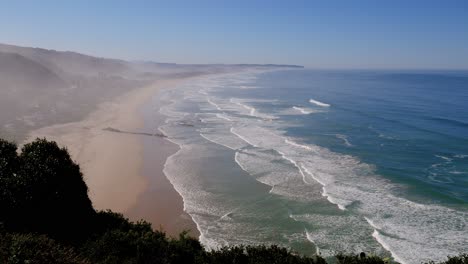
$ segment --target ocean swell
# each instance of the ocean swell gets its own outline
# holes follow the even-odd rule
[[[238,211],[241,205],[229,206],[218,202],[220,194],[198,181],[199,175],[181,164],[189,164],[195,152],[202,160],[208,143],[223,147],[238,167],[256,181],[269,187],[269,194],[276,199],[284,200],[292,208],[301,208],[285,216],[300,226],[299,230],[283,236],[298,237],[313,244],[315,249],[325,255],[331,255],[340,251],[351,252],[380,252],[385,249],[400,263],[418,263],[429,260],[442,260],[448,255],[455,255],[463,251],[468,243],[468,213],[439,205],[418,203],[404,197],[405,187],[391,182],[378,175],[374,167],[352,156],[336,153],[326,148],[304,142],[299,138],[286,135],[284,129],[288,124],[279,120],[280,113],[261,112],[253,105],[263,101],[253,98],[237,98],[216,96],[214,91],[224,90],[227,82],[231,86],[249,86],[238,75],[234,80],[211,80],[209,89],[205,87],[203,93],[195,92],[200,88],[186,87],[177,91],[185,96],[174,94],[169,97],[176,101],[161,108],[160,112],[169,117],[163,129],[168,138],[181,145],[181,150],[166,161],[165,171],[178,192],[184,197],[185,208],[197,224],[202,235],[201,242],[210,248],[239,243],[260,243],[254,235],[240,231],[245,222],[240,223]],[[332,134],[348,147],[353,147],[349,138],[341,134]],[[310,98],[310,103],[326,109],[331,105]],[[292,107],[294,111],[305,115],[313,112],[304,108]],[[262,230],[262,225],[249,222],[253,230]],[[188,121],[197,125],[184,127],[179,124]],[[440,160],[448,163],[452,157],[439,156]],[[200,124],[194,122],[197,118],[201,120]],[[255,214],[248,217],[255,218]]]

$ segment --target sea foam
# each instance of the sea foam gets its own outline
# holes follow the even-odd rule
[[[309,102],[315,105],[322,107],[329,107],[332,105],[322,102],[312,99],[310,99]]]
[[[311,110],[301,107],[293,106],[292,108],[297,111],[301,113],[306,115],[309,114],[313,113],[313,110]]]
[[[468,213],[437,205],[417,203],[401,196],[405,188],[378,176],[374,167],[348,155],[339,154],[313,144],[306,144],[297,139],[284,135],[279,123],[257,121],[267,117],[272,120],[277,117],[272,113],[268,115],[261,113],[251,105],[256,99],[226,99],[209,95],[209,103],[205,94],[194,93],[184,99],[193,103],[204,102],[212,108],[207,109],[213,116],[209,118],[205,117],[204,126],[198,131],[200,136],[216,144],[235,150],[234,161],[255,180],[271,187],[270,194],[287,199],[289,203],[298,202],[310,203],[315,209],[307,213],[292,214],[295,221],[310,226],[303,235],[305,239],[316,245],[323,254],[333,254],[338,251],[355,252],[363,251],[376,252],[383,248],[391,252],[395,259],[403,263],[418,263],[431,259],[437,261],[442,260],[448,255],[454,255],[464,250],[468,242]],[[188,119],[187,114],[178,109],[177,104],[173,103],[162,111],[172,119],[164,129],[169,138],[182,145],[180,152],[166,162],[168,177],[184,198],[187,212],[192,215],[202,234],[201,241],[210,248],[241,242],[255,243],[255,238],[243,233],[241,228],[246,229],[245,223],[239,223],[235,216],[225,218],[226,213],[236,209],[216,202],[219,198],[201,185],[198,176],[191,170],[181,165],[195,153],[203,153],[204,147],[197,144],[205,144],[182,130],[196,129],[176,127],[178,121]],[[310,103],[322,107],[331,107],[327,104],[311,98]],[[347,138],[337,135],[347,146],[352,145]],[[234,80],[237,84],[242,85],[242,78]],[[434,240],[434,234],[445,235]],[[444,162],[449,162],[450,157],[441,158]]]

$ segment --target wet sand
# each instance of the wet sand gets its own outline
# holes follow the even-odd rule
[[[195,224],[190,217],[184,210],[182,197],[178,193],[162,171],[167,158],[178,151],[179,147],[175,144],[161,137],[147,137],[142,137],[144,148],[144,157],[142,174],[148,179],[148,183],[146,191],[141,194],[135,206],[128,210],[127,214],[131,219],[135,220],[139,217],[151,222],[155,228],[164,231],[169,235],[176,238],[182,231],[188,231],[190,236],[197,237],[200,235]],[[156,131],[159,126],[164,122],[164,117],[155,111],[160,106],[152,104],[148,104],[142,109],[145,120],[145,131]]]

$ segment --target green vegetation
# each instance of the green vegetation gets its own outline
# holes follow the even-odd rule
[[[144,221],[133,223],[120,214],[109,211],[95,211],[87,194],[88,190],[78,165],[72,161],[66,149],[59,148],[56,143],[40,139],[23,146],[19,155],[15,144],[0,139],[0,263],[9,263],[52,264],[56,263],[75,264],[100,263],[104,264],[121,263],[153,263],[246,264],[323,264],[327,262],[320,256],[301,256],[279,246],[241,246],[227,247],[212,251],[206,251],[198,240],[183,233],[177,238],[170,238],[163,232],[153,230],[150,224]],[[375,264],[386,263],[383,258],[361,255],[337,255],[332,261],[341,264],[352,264],[356,263]],[[468,264],[468,254],[448,259],[447,264]]]

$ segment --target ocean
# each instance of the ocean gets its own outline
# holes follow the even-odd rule
[[[303,254],[329,256],[339,253],[368,253],[391,257],[402,263],[417,263],[428,260],[442,260],[468,250],[468,71],[341,71],[303,70],[253,71],[205,77],[163,92],[154,98],[155,110],[167,119],[158,129],[181,149],[166,160],[164,172],[184,200],[184,207],[201,231],[200,241],[208,248],[239,244],[277,244]]]

